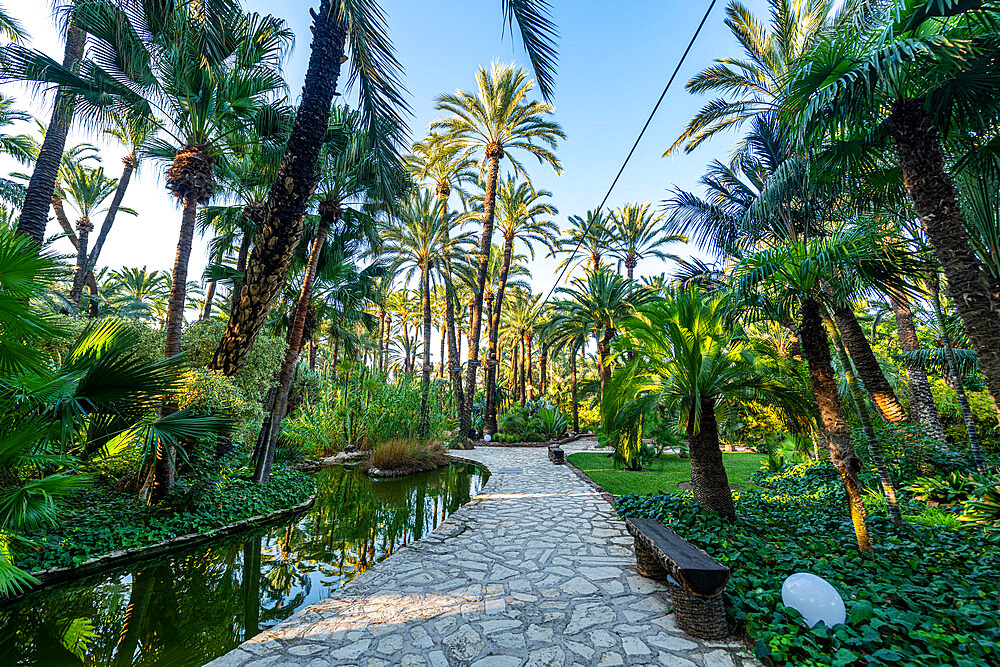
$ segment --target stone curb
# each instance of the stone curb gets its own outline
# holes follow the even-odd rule
[[[188,547],[197,545],[252,528],[270,524],[308,510],[317,499],[314,493],[307,501],[269,514],[256,515],[203,533],[189,533],[161,542],[131,549],[115,550],[87,560],[78,565],[69,567],[57,567],[30,573],[40,582],[14,596],[4,599],[5,604],[12,601],[71,579],[76,579],[88,576],[110,567],[148,559]]]

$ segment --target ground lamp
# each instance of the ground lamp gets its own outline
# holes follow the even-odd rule
[[[785,605],[794,609],[802,615],[805,623],[810,628],[822,620],[828,628],[846,621],[846,610],[842,597],[834,587],[824,579],[811,573],[799,572],[787,577],[782,586],[782,601]]]

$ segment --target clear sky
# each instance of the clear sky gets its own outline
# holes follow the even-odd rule
[[[564,227],[567,215],[584,212],[598,205],[708,4],[708,0],[633,0],[618,3],[592,0],[554,0],[554,15],[560,31],[560,58],[555,99],[556,117],[568,135],[557,151],[565,169],[560,176],[526,156],[525,163],[536,186],[550,189],[560,213],[557,222]],[[412,138],[419,139],[436,116],[435,98],[443,92],[473,87],[476,68],[495,59],[529,65],[518,43],[502,33],[500,3],[496,0],[383,0],[397,52],[406,70],[405,79],[414,113],[410,126]],[[692,154],[661,158],[661,154],[704,100],[684,92],[682,83],[719,56],[737,54],[739,48],[723,24],[725,3],[719,2],[643,141],[608,203],[612,208],[628,201],[652,201],[657,207],[671,184],[692,188],[709,160],[728,154],[730,140],[722,136]],[[108,239],[100,262],[112,267],[133,266],[167,269],[173,265],[181,210],[165,189],[161,166],[147,162],[133,181],[124,203],[140,212],[138,218],[120,217]],[[298,39],[285,68],[292,98],[299,95],[309,51],[309,8],[318,3],[307,1],[244,0],[248,10],[273,13],[289,21]],[[62,43],[52,23],[49,2],[5,2],[8,11],[22,21],[35,45],[61,61]],[[105,170],[114,178],[120,173],[122,152],[113,144],[75,131],[69,141],[90,141],[103,147]],[[7,85],[3,92],[18,99],[18,105],[47,120],[52,98],[33,99],[21,86]],[[555,280],[555,262],[540,255],[531,265],[535,292],[547,292]],[[194,246],[190,276],[199,277],[205,262],[204,239]],[[658,260],[640,263],[638,274],[657,274],[671,268]],[[762,0],[747,3],[756,12],[764,11]],[[677,254],[690,255],[694,249],[678,246]],[[15,166],[0,163],[0,170],[9,171]],[[49,234],[59,228],[52,222]]]

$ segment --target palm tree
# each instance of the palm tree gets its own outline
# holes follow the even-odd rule
[[[144,266],[140,268],[124,268],[110,273],[106,282],[106,286],[110,292],[107,300],[113,310],[131,317],[145,317],[158,320],[162,323],[166,315],[171,281],[169,273],[165,271],[150,271]]]
[[[611,343],[617,333],[620,323],[632,314],[650,298],[650,292],[615,273],[603,269],[596,272],[588,272],[585,278],[575,280],[571,287],[561,288],[555,292],[560,298],[552,303],[551,326],[557,330],[573,330],[586,329],[596,340],[600,377],[601,395],[603,399],[607,382],[611,376]]]
[[[568,252],[568,256],[559,264],[558,270],[562,270],[571,264],[570,271],[574,269],[581,263],[589,262],[589,271],[596,272],[601,268],[603,256],[610,250],[611,242],[611,233],[606,216],[601,210],[595,209],[587,212],[585,218],[578,215],[569,216],[569,228],[563,231],[559,246],[559,252]],[[578,252],[581,247],[586,252],[581,256]]]
[[[396,220],[383,228],[384,252],[396,269],[403,271],[404,279],[408,281],[414,272],[419,272],[423,331],[423,356],[421,372],[421,395],[419,435],[423,438],[428,437],[429,423],[429,394],[431,370],[430,357],[432,316],[430,297],[431,293],[432,273],[440,259],[444,248],[446,231],[451,224],[447,217],[454,214],[444,212],[438,199],[428,190],[416,192],[399,212]],[[451,243],[460,243],[465,239],[452,239]]]
[[[92,274],[109,233],[115,221],[132,176],[138,166],[143,150],[159,129],[155,120],[146,115],[117,111],[107,111],[106,116],[110,126],[103,131],[118,140],[129,152],[123,159],[123,169],[118,181],[113,198],[106,212],[97,238],[87,257],[87,273]],[[71,301],[75,304],[79,303],[80,293],[71,293]],[[80,281],[80,291],[87,277]],[[74,290],[78,279],[74,278]]]
[[[237,300],[240,306],[230,321],[212,364],[230,375],[236,371],[265,321],[270,303],[279,292],[301,232],[301,222],[312,186],[315,163],[325,128],[324,124],[335,92],[346,42],[351,46],[351,78],[359,83],[360,107],[382,151],[393,152],[401,134],[402,118],[408,108],[402,97],[401,68],[392,51],[391,42],[386,35],[386,16],[376,2],[354,3],[343,0],[320,0],[319,10],[314,12],[313,40],[309,64],[296,120],[281,171],[269,199],[267,219],[255,244],[249,270]],[[516,24],[539,81],[543,97],[550,98],[554,86],[555,32],[547,0],[501,0],[506,25],[512,29]]]
[[[545,200],[552,196],[549,190],[535,190],[530,182],[511,175],[498,187],[499,228],[504,238],[503,261],[495,295],[495,299],[489,324],[489,343],[485,384],[486,392],[486,410],[484,432],[491,434],[496,433],[496,419],[497,407],[495,399],[496,380],[498,364],[497,347],[504,300],[504,293],[514,253],[514,241],[519,241],[526,246],[530,255],[534,258],[534,243],[541,243],[551,250],[554,246],[558,230],[555,223],[544,217],[556,215],[558,210]]]
[[[578,390],[577,355],[585,346],[590,334],[587,324],[574,318],[556,317],[558,310],[554,302],[540,328],[540,335],[547,341],[554,356],[564,351],[567,352],[570,375],[570,389],[571,411],[574,432],[579,432],[579,413]]]
[[[753,15],[743,3],[733,0],[727,5],[725,22],[735,39],[743,48],[743,56],[718,58],[715,64],[701,71],[686,84],[686,89],[693,94],[720,94],[699,111],[664,155],[668,155],[682,147],[689,153],[706,140],[723,131],[736,128],[758,116],[770,114],[780,108],[790,73],[796,73],[800,58],[822,38],[831,22],[853,19],[856,6],[853,2],[844,3],[835,14],[836,0],[768,0],[769,26]]]
[[[602,401],[604,432],[617,434],[619,439],[633,445],[626,457],[627,469],[640,470],[638,452],[643,420],[658,409],[677,415],[679,428],[685,430],[689,442],[692,483],[695,500],[705,509],[731,520],[736,514],[721,451],[717,417],[747,403],[778,402],[803,413],[809,408],[797,388],[764,362],[762,357],[775,357],[777,353],[753,344],[749,339],[737,340],[733,334],[735,323],[730,320],[731,311],[724,295],[705,296],[693,288],[678,288],[667,299],[659,298],[640,308],[638,315],[621,322],[622,333],[629,338],[637,357],[615,372]]]
[[[103,168],[92,169],[76,164],[63,170],[63,190],[75,207],[79,215],[76,225],[77,233],[77,261],[70,293],[70,302],[74,309],[78,307],[88,272],[88,246],[90,233],[93,229],[93,219],[106,200],[116,192],[116,181],[106,177]],[[136,214],[129,209],[125,209],[127,213]]]
[[[832,365],[829,339],[824,324],[824,304],[835,304],[844,300],[845,294],[829,292],[855,285],[853,281],[837,280],[846,275],[855,275],[868,286],[881,289],[905,290],[906,286],[899,274],[914,271],[919,266],[904,248],[896,246],[890,255],[885,244],[864,233],[869,230],[836,231],[828,237],[792,242],[759,251],[742,259],[735,269],[734,300],[758,315],[767,310],[782,320],[799,319],[798,334],[802,352],[812,380],[812,389],[829,446],[831,460],[838,469],[847,494],[859,548],[864,553],[872,550],[858,474],[862,460],[857,456],[844,414]],[[869,447],[879,447],[875,440]]]
[[[44,240],[49,207],[56,183],[66,141],[76,107],[76,92],[69,86],[60,85],[56,90],[54,104],[50,121],[25,193],[17,226],[17,231],[33,239],[40,248]],[[65,70],[75,73],[79,70],[88,35],[72,16],[65,25],[66,33],[62,65]],[[11,72],[7,69],[16,62],[18,55],[24,55],[26,60],[34,60],[30,51],[24,46],[13,44],[6,47],[7,52],[0,62],[0,71],[5,79],[21,79],[16,71]]]
[[[370,208],[392,211],[396,208],[395,200],[406,184],[401,168],[393,155],[386,155],[374,148],[371,134],[363,130],[361,114],[336,107],[332,112],[326,141],[319,160],[321,172],[317,195],[319,215],[317,229],[305,269],[299,296],[293,311],[286,338],[287,346],[278,378],[278,385],[268,406],[270,417],[266,424],[268,432],[262,436],[262,447],[257,458],[254,480],[260,483],[268,483],[280,425],[286,411],[288,394],[304,338],[304,331],[312,297],[312,289],[325,239],[331,227],[337,232],[342,220],[347,223],[351,234],[340,233],[340,248],[344,250],[346,241],[353,241],[351,248],[357,252],[357,241],[369,248],[377,246],[379,242]]]
[[[927,1],[904,5],[889,2],[858,16],[858,20],[840,27],[803,57],[786,103],[806,132],[804,141],[812,141],[818,134],[839,140],[863,137],[864,145],[879,152],[893,148],[906,190],[947,277],[948,288],[971,339],[991,394],[1000,397],[1000,316],[970,244],[953,177],[948,171],[943,144],[953,139],[977,141],[976,137],[991,136],[1000,97],[1000,76],[993,64],[997,54],[992,6],[979,3],[957,6]]]
[[[443,141],[440,134],[430,134],[424,141],[414,144],[412,153],[404,159],[408,169],[419,180],[432,180],[436,194],[446,214],[448,201],[454,190],[464,203],[468,198],[463,188],[463,184],[475,182],[474,161]],[[445,311],[449,360],[449,374],[456,397],[456,407],[460,411],[464,402],[458,342],[460,338],[456,333],[456,304],[457,298],[452,267],[452,252],[444,252],[442,256],[443,276],[445,283]],[[445,245],[449,246],[450,230],[445,229]],[[448,215],[447,219],[459,220]]]
[[[688,239],[682,235],[667,233],[664,228],[662,215],[650,212],[650,203],[641,204],[635,203],[625,205],[611,215],[610,224],[611,234],[615,241],[610,253],[625,264],[628,279],[633,280],[634,270],[639,261],[647,257],[655,257],[662,260],[675,259],[677,257],[662,250],[661,246],[671,243],[684,242]]]
[[[510,153],[525,150],[560,173],[561,165],[554,153],[558,140],[565,136],[559,125],[546,117],[555,111],[549,103],[529,100],[528,96],[534,85],[524,70],[512,66],[493,63],[489,71],[482,67],[477,74],[478,90],[474,93],[459,91],[438,97],[437,109],[452,115],[433,122],[430,128],[443,132],[446,141],[457,146],[464,157],[480,156],[481,171],[485,172],[485,187],[482,218],[482,233],[478,261],[478,275],[470,324],[470,344],[464,404],[458,429],[463,442],[471,426],[471,406],[476,387],[483,299],[493,233],[500,162],[506,156],[516,174],[524,173],[523,165]]]

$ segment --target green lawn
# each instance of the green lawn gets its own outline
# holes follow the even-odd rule
[[[674,454],[665,454],[647,465],[648,470],[641,471],[625,471],[615,468],[613,460],[604,453],[579,452],[569,456],[568,460],[615,497],[631,493],[643,495],[664,492],[676,492],[678,483],[691,479],[689,459],[680,459]],[[753,453],[724,453],[723,458],[730,484],[742,486],[747,486],[750,475],[760,468],[764,455]]]

